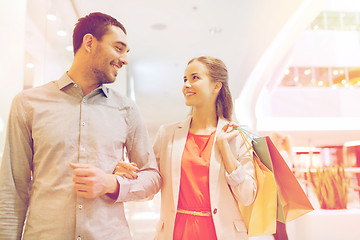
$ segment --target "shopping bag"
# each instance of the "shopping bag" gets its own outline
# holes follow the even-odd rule
[[[313,210],[314,209],[296,178],[279,152],[269,137],[268,136],[264,138],[254,138],[253,145],[254,149],[265,166],[273,172],[274,174],[278,191],[277,198],[278,207],[277,208],[277,221],[285,223],[295,219]]]
[[[277,198],[277,192],[275,180],[273,173],[261,162],[255,151],[251,152],[250,150],[253,149],[251,144],[246,138],[243,132],[239,129],[240,134],[244,141],[246,147],[253,162],[255,170],[255,174],[257,182],[257,192],[256,197],[253,203],[249,206],[245,206],[238,202],[239,209],[243,218],[248,231],[248,236],[250,237],[264,235],[268,235],[272,234],[276,232],[276,220]]]

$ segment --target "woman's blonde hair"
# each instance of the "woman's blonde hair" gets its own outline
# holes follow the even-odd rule
[[[231,122],[232,113],[233,109],[233,105],[231,93],[229,89],[228,78],[228,72],[226,67],[224,63],[219,59],[213,57],[207,56],[202,56],[200,57],[194,58],[188,62],[188,65],[195,61],[202,63],[207,69],[209,78],[214,82],[222,82],[222,87],[220,91],[216,100],[216,110],[217,116],[223,117]]]

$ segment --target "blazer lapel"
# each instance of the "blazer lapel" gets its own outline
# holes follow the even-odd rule
[[[175,210],[177,209],[178,200],[179,194],[180,183],[181,171],[181,163],[182,155],[184,150],[187,137],[190,125],[191,117],[190,117],[185,120],[179,123],[178,127],[179,128],[175,129],[173,142],[173,146],[171,158],[172,164],[172,175],[173,191],[173,195]]]
[[[209,180],[210,195],[210,199],[215,199],[217,183],[220,175],[219,175],[222,171],[221,169],[225,167],[224,166],[222,162],[222,158],[220,153],[216,145],[216,136],[217,138],[219,132],[222,130],[223,126],[227,124],[229,122],[223,118],[219,118],[217,128],[215,134],[214,144],[212,148],[212,151],[210,159]]]

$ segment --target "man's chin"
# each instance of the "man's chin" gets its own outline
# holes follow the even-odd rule
[[[106,78],[104,83],[109,84],[114,83],[116,80],[117,75],[113,75],[111,76]]]

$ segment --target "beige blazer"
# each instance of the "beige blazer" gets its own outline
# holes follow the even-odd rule
[[[230,187],[227,182],[225,175],[225,170],[220,153],[215,144],[212,149],[210,161],[209,180],[211,206],[216,233],[219,240],[228,240],[235,239],[239,240],[248,239],[247,235],[247,231],[240,213],[237,206],[237,200],[243,204],[248,205],[252,203],[256,194],[256,184],[254,167],[241,137],[239,136],[229,142],[233,154],[245,170],[246,174],[245,179],[238,185],[234,187]],[[184,148],[189,129],[191,119],[190,117],[185,120],[180,122],[161,126],[157,134],[154,145],[154,150],[157,161],[163,180],[163,185],[161,191],[161,202],[160,219],[157,225],[155,239],[168,240],[173,239],[173,231],[178,201],[180,183],[181,161]],[[215,143],[217,134],[228,121],[224,119],[219,119],[217,129],[215,135]]]

